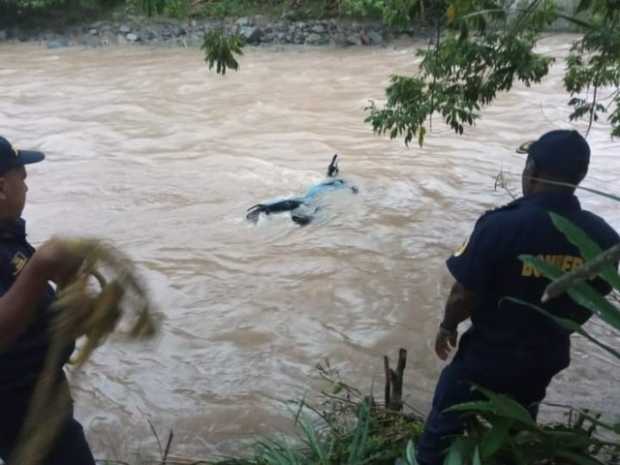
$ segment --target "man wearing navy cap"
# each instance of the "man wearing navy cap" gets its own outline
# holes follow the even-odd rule
[[[471,390],[472,384],[484,386],[496,392],[509,395],[527,408],[534,418],[552,377],[570,364],[570,334],[546,317],[529,308],[501,299],[509,296],[540,305],[540,300],[548,281],[534,269],[517,259],[524,254],[537,256],[568,271],[578,268],[584,261],[579,252],[552,223],[548,212],[554,212],[568,219],[586,232],[601,248],[606,249],[620,242],[620,237],[602,218],[582,209],[575,194],[575,188],[584,178],[588,170],[590,150],[586,141],[577,131],[557,130],[546,133],[536,141],[522,146],[517,151],[528,154],[522,179],[523,196],[506,206],[486,213],[477,222],[469,239],[447,262],[448,268],[455,279],[435,341],[435,350],[440,359],[445,360],[457,342],[459,324],[469,318],[472,324],[461,337],[455,357],[442,371],[435,392],[431,410],[417,448],[417,458],[420,465],[441,465],[449,441],[446,437],[463,432],[462,418],[455,412],[444,412],[450,406],[480,398],[480,394]],[[591,314],[565,295],[541,305],[552,314],[584,323]],[[601,293],[608,294],[612,289],[599,279],[592,282]]]
[[[25,165],[42,161],[45,154],[35,151],[17,150],[4,138],[0,136],[0,458],[9,464],[28,410],[34,387],[41,373],[49,346],[50,306],[56,295],[49,282],[60,284],[68,282],[80,267],[80,259],[74,255],[59,242],[53,239],[47,241],[37,251],[26,241],[25,222],[21,217],[25,204],[27,190]],[[57,435],[57,439],[41,465],[94,465],[94,460],[80,424],[73,418],[73,411],[63,413],[64,418]],[[55,388],[70,393],[62,367],[75,347],[71,345],[66,351],[66,357],[56,371]]]

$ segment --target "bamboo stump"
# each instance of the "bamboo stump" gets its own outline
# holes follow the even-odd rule
[[[385,382],[385,405],[387,409],[400,412],[403,407],[402,395],[403,391],[403,379],[404,371],[406,366],[407,352],[404,348],[399,349],[398,361],[396,371],[390,367],[389,357],[384,355]]]

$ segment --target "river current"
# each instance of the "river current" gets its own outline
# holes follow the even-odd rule
[[[79,379],[74,379],[77,412],[98,458],[123,458],[157,449],[148,419],[163,437],[173,428],[175,454],[199,457],[236,450],[239,439],[290,429],[290,415],[282,401],[299,398],[318,385],[313,367],[327,358],[348,383],[382,392],[384,353],[395,359],[399,346],[409,350],[405,389],[408,403],[426,412],[441,365],[431,346],[450,282],[443,262],[468,236],[480,213],[511,201],[504,189],[494,190],[495,176],[503,170],[509,186],[518,193],[524,159],[514,151],[519,144],[556,127],[569,127],[567,100],[561,81],[571,36],[557,35],[545,39],[540,48],[559,57],[543,84],[501,95],[477,124],[458,137],[437,118],[423,148],[373,135],[363,112],[370,99],[381,102],[390,74],[415,71],[417,44],[397,44],[382,48],[250,48],[240,60],[242,70],[220,77],[209,71],[198,49],[136,48],[48,50],[30,45],[0,45],[0,133],[24,148],[33,147],[47,152],[47,161],[29,168],[29,197],[25,215],[31,241],[37,245],[53,234],[105,237],[129,254],[139,266],[163,319],[161,336],[145,346],[112,341],[100,348]],[[618,413],[620,365],[579,337],[574,337],[573,365],[555,379],[549,391],[548,402],[578,405]],[[285,215],[269,217],[254,225],[244,220],[245,209],[263,200],[301,194],[322,178],[333,153],[340,154],[341,174],[361,189],[357,196],[343,192],[333,197],[316,222],[300,229]],[[620,144],[610,139],[608,126],[595,126],[589,138],[594,154],[586,186],[612,191],[620,185]],[[582,204],[620,229],[618,207],[611,201],[582,191]],[[613,346],[620,342],[609,330],[594,320],[587,329]]]

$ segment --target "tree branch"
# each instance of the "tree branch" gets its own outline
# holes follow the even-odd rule
[[[592,104],[590,110],[590,115],[588,127],[586,131],[585,137],[587,138],[591,130],[596,110],[597,96],[598,86],[599,85],[595,84],[593,92],[593,97]]]

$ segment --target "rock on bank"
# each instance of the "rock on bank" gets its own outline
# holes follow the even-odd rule
[[[316,46],[324,45],[341,46],[373,46],[382,45],[393,37],[404,34],[412,36],[413,30],[397,31],[389,30],[380,22],[362,22],[331,19],[326,20],[293,21],[269,19],[265,17],[257,16],[241,18],[234,20],[200,20],[180,21],[142,18],[138,17],[115,21],[101,21],[75,26],[69,26],[60,31],[38,30],[15,27],[0,29],[0,41],[38,42],[49,48],[57,48],[71,46],[104,47],[127,44],[196,47],[202,44],[204,34],[212,30],[223,29],[226,34],[239,33],[250,45],[273,44],[292,44]]]

